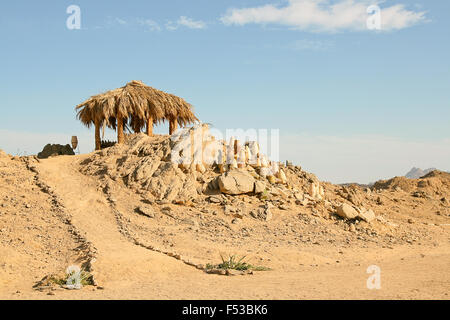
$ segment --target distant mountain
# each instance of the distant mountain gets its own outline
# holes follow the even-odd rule
[[[406,178],[413,179],[418,179],[435,170],[438,170],[435,168],[431,168],[424,170],[417,168],[413,167],[405,176]]]

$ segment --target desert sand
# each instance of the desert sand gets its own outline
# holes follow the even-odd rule
[[[434,171],[419,179],[396,178],[379,182],[370,188],[355,185],[343,186],[322,182],[296,165],[284,168],[288,182],[268,184],[269,193],[230,195],[215,191],[211,185],[220,172],[210,169],[201,174],[164,166],[168,145],[167,136],[150,137],[140,134],[125,144],[82,155],[53,157],[41,160],[34,157],[13,157],[0,151],[0,299],[450,299],[450,174]],[[80,290],[68,290],[58,285],[39,282],[47,276],[63,274],[69,265],[80,265],[93,275],[94,285],[86,285]],[[205,271],[206,265],[221,263],[220,255],[246,256],[245,260],[253,265],[265,267],[271,270],[229,275],[211,274]],[[359,218],[347,219],[336,214],[337,208],[345,203],[355,208],[370,209],[376,218],[365,221]],[[380,268],[381,289],[368,290],[367,285],[367,268],[373,264]],[[323,188],[323,196],[316,197],[308,192],[315,182]]]

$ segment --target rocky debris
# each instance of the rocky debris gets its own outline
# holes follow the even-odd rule
[[[55,144],[47,144],[40,153],[36,156],[40,159],[44,159],[55,156],[66,155],[75,155],[75,154],[72,148],[69,144],[65,145]]]
[[[226,275],[226,270],[224,269],[220,269],[212,268],[214,269],[209,269],[205,270],[206,273],[220,275]]]
[[[220,191],[225,194],[236,195],[244,194],[253,192],[255,187],[255,181],[254,177],[247,172],[241,169],[236,169],[221,175],[218,180],[219,184]]]
[[[349,205],[345,203],[337,207],[336,213],[341,217],[347,219],[355,219],[358,215],[358,211],[350,205]]]
[[[371,222],[376,218],[374,211],[370,209],[368,210],[364,208],[362,208],[358,210],[358,217],[365,221],[370,223]]]
[[[306,197],[301,200],[297,199],[296,201],[295,199],[295,203],[296,205],[307,206],[309,203],[309,201]]]
[[[263,206],[258,208],[251,211],[250,214],[253,218],[266,221],[270,221],[272,219],[273,215],[271,209],[272,207],[273,206],[268,203],[267,203]]]
[[[374,211],[370,209],[368,210],[362,207],[362,208],[355,207],[345,203],[344,203],[337,207],[336,214],[345,219],[352,220],[359,218],[360,219],[370,223],[372,221],[376,218]]]
[[[295,199],[298,200],[303,200],[304,198],[304,194],[303,194],[299,192],[296,192],[293,194]]]
[[[423,191],[416,191],[411,194],[413,197],[420,198],[428,198],[427,194]]]
[[[224,212],[227,216],[228,215],[232,213],[236,212],[236,208],[230,205],[225,205],[224,208]]]
[[[265,208],[264,212],[265,216],[265,221],[270,221],[272,219],[273,215],[270,209],[271,208]]]
[[[154,218],[155,216],[155,214],[153,210],[150,206],[140,206],[135,210],[140,214],[146,216],[150,218]]]
[[[214,203],[221,204],[225,204],[227,201],[226,197],[221,194],[217,195],[212,195],[208,198],[209,202]]]
[[[267,188],[267,186],[265,182],[261,181],[257,181],[255,182],[255,186],[254,193],[256,194],[260,194],[264,192]]]
[[[353,184],[348,186],[343,186],[341,190],[338,191],[338,194],[342,197],[350,202],[354,205],[357,206],[361,206],[363,203],[364,198],[367,196],[367,192],[363,192],[359,187]]]
[[[315,200],[321,200],[325,198],[324,189],[322,185],[321,187],[319,181],[315,181],[311,183],[309,189],[309,195]]]

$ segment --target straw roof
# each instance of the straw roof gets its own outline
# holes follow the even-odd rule
[[[171,94],[169,94],[146,85],[143,82],[134,80],[128,83],[123,87],[109,91],[105,93],[93,96],[76,107],[77,117],[82,123],[89,127],[97,120],[99,124],[104,123],[112,129],[116,129],[116,117],[120,115],[124,120],[125,125],[129,121],[131,129],[137,127],[141,129],[145,127],[147,119],[151,116],[155,124],[167,120],[177,120],[181,126],[199,121],[193,112],[193,107],[183,99]]]

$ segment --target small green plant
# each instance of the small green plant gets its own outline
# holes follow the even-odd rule
[[[53,275],[49,277],[48,282],[56,284],[61,286],[68,285],[75,285],[78,281],[76,277],[79,277],[79,280],[82,286],[92,285],[94,284],[93,277],[89,272],[83,271],[82,271],[77,275],[75,271],[71,271],[73,272],[67,273],[63,276],[55,276]]]
[[[81,289],[82,286],[94,285],[94,280],[92,275],[88,272],[79,270],[79,273],[75,271],[66,272],[64,275],[60,274],[56,274],[48,275],[36,283],[33,287],[38,290],[41,290],[47,287],[51,287],[55,285],[63,287],[68,287],[70,286],[77,289]]]
[[[81,285],[85,286],[94,284],[93,277],[90,273],[82,270],[79,276]],[[72,285],[76,283],[76,281],[74,278],[75,272],[71,272],[70,274],[67,274],[65,281],[64,279],[64,284],[72,284]]]
[[[55,276],[50,276],[50,278],[48,280],[49,283],[53,283],[61,286],[66,284],[66,279],[57,277]]]
[[[208,264],[206,265],[206,269],[221,269],[225,270],[230,269],[241,271],[251,270],[256,271],[265,271],[270,270],[269,268],[261,266],[254,266],[250,264],[243,260],[247,257],[243,256],[239,258],[237,255],[231,255],[226,258],[222,255],[220,255],[221,257],[222,263],[221,263],[217,265]]]

